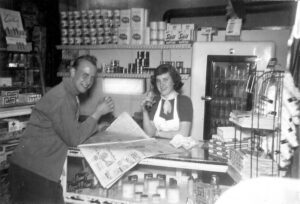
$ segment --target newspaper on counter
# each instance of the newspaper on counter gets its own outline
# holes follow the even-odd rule
[[[168,144],[162,143],[155,139],[149,137],[131,117],[128,113],[124,112],[103,132],[98,133],[83,144],[79,145],[79,148],[85,158],[94,172],[99,181],[104,188],[109,188],[129,170],[142,160],[145,158],[157,155],[174,153],[178,153],[180,151]]]

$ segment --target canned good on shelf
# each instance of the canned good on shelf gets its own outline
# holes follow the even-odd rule
[[[158,34],[157,30],[151,30],[150,33],[150,41],[153,40],[157,40],[158,38]]]
[[[97,34],[98,36],[102,36],[104,33],[104,28],[100,27],[99,27],[95,30],[97,30]]]
[[[81,13],[78,11],[74,11],[73,14],[75,20],[80,18],[81,17]]]
[[[158,40],[150,40],[150,44],[153,45],[158,45]]]
[[[159,21],[158,24],[157,28],[159,29],[157,30],[166,30],[166,22],[162,21]]]
[[[95,16],[94,11],[95,10],[90,10],[86,11],[88,12],[88,18],[90,19],[94,19]]]
[[[66,37],[62,37],[61,40],[61,44],[63,45],[67,45],[68,43],[68,38]]]
[[[86,37],[88,36],[84,37],[84,43],[85,45],[89,45],[90,43],[90,37]]]
[[[104,38],[104,44],[111,44],[112,42],[112,37],[109,35],[105,35]]]
[[[159,30],[157,33],[157,38],[159,41],[164,40],[164,34],[165,34],[164,30]]]
[[[71,28],[69,29],[68,30],[68,36],[71,37],[75,36],[75,29]]]
[[[118,35],[112,35],[112,44],[117,44],[118,42]]]
[[[75,37],[75,44],[77,45],[81,45],[82,43],[82,38],[80,37]]]
[[[94,28],[90,28],[89,32],[90,30],[90,36],[96,36],[97,34],[97,30]]]
[[[103,21],[103,26],[106,27],[111,27],[111,19],[107,18],[104,18]]]
[[[91,45],[96,45],[97,43],[97,38],[95,37],[91,37],[90,41],[91,39]]]
[[[101,44],[99,45],[104,44],[104,37],[102,36],[98,36],[97,39],[97,44]]]
[[[63,28],[67,28],[68,26],[68,21],[66,20],[61,20],[61,27]]]
[[[73,11],[68,11],[67,13],[67,17],[69,20],[73,19]]]
[[[75,38],[73,37],[68,37],[68,43],[69,45],[73,45],[75,42]]]
[[[101,9],[101,14],[102,18],[108,18],[108,10],[106,9]]]
[[[158,30],[158,23],[155,21],[151,21],[150,24],[150,30]]]
[[[65,37],[66,36],[68,35],[68,30],[64,28],[62,29],[61,30],[61,35]]]
[[[86,19],[88,17],[87,10],[81,10],[81,17],[82,19]]]
[[[103,24],[103,19],[101,18],[99,18],[95,20],[95,24],[97,28],[99,27],[103,27],[104,23]]]
[[[114,11],[113,9],[113,17],[116,18],[120,18],[120,10],[119,9],[115,9]]]
[[[95,19],[89,19],[89,26],[90,28],[94,28],[96,26]]]
[[[100,19],[101,17],[101,10],[100,9],[96,9],[94,12],[95,16],[96,19]]]
[[[119,29],[115,27],[114,27],[110,29],[112,35],[118,35],[119,32],[118,31]]]
[[[82,29],[80,28],[76,28],[75,31],[75,36],[80,37],[82,36]]]
[[[85,36],[89,36],[90,34],[89,33],[89,29],[87,28],[83,28],[82,31],[82,35]]]
[[[85,18],[83,19],[82,20],[82,27],[85,28],[89,26],[89,20]]]
[[[120,18],[113,18],[112,21],[112,25],[110,26],[115,27],[119,27],[120,25]]]
[[[77,19],[76,21],[75,19],[75,27],[78,28],[82,27],[82,21]]]
[[[63,20],[67,19],[67,12],[65,11],[61,11],[60,14],[61,20]]]
[[[69,20],[67,23],[69,28],[74,28],[75,24],[75,21],[73,20]]]
[[[163,40],[158,40],[158,45],[164,45],[165,43],[165,41]]]

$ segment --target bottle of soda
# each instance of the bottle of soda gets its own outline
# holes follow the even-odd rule
[[[211,183],[210,181],[212,188],[212,193],[213,191],[212,197],[213,195],[212,199],[212,202],[215,203],[219,197],[221,193],[221,191],[219,185],[219,178],[216,174],[212,174],[211,179]]]

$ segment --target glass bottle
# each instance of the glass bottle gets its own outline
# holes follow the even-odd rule
[[[209,183],[211,183],[212,191],[211,199],[212,203],[215,203],[219,197],[221,193],[221,191],[219,185],[219,178],[216,174],[212,174],[211,178],[211,182]]]

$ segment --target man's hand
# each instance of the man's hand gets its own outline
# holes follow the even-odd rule
[[[97,121],[101,116],[113,111],[114,109],[114,104],[112,99],[110,98],[112,97],[105,97],[104,100],[103,100],[98,104],[94,113],[93,115],[92,113],[92,117],[94,117]]]

